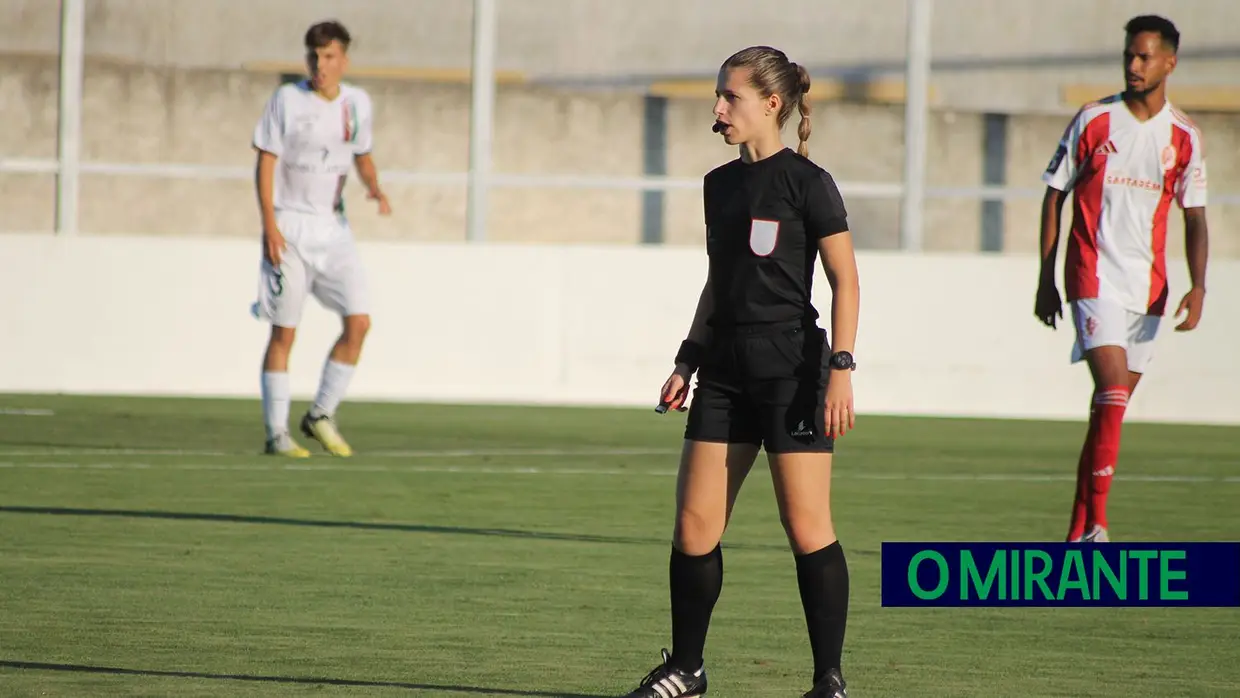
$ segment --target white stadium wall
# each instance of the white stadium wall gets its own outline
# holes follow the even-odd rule
[[[499,403],[539,403],[652,406],[690,320],[705,268],[705,255],[693,248],[484,245],[374,242],[362,243],[373,292],[374,325],[350,395],[356,399]],[[0,391],[257,397],[259,361],[267,327],[248,314],[256,289],[258,244],[252,241],[147,237],[74,237],[0,235],[0,329]],[[857,348],[856,403],[860,414],[1084,418],[1090,387],[1085,367],[1068,365],[1072,332],[1042,327],[1031,314],[1037,259],[1011,255],[868,253],[859,255],[863,308]],[[1240,379],[1235,348],[1239,343],[1240,260],[1218,260],[1211,269],[1205,320],[1195,333],[1162,332],[1154,364],[1130,407],[1130,420],[1240,424]],[[337,332],[337,320],[312,301],[308,306],[291,365],[295,395],[312,395],[324,357]],[[1173,297],[1177,300],[1187,287],[1184,263],[1172,259]],[[815,293],[826,322],[830,293],[819,271]]]

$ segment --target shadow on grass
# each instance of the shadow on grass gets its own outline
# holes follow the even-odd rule
[[[0,506],[0,513],[38,515],[156,519],[185,521],[275,525],[437,534],[508,537],[529,539],[607,544],[652,545],[671,546],[670,539],[531,531],[516,529],[482,528],[420,524],[319,520],[264,516],[146,510],[127,510],[18,506]],[[724,542],[724,549],[776,551],[790,554],[787,545],[728,543]],[[866,555],[867,551],[852,553]]]
[[[568,698],[609,698],[604,696],[543,691],[398,682],[343,679],[318,677],[291,677],[162,670],[151,670],[85,665],[0,660],[0,669],[6,669],[116,675],[265,683],[325,685],[353,687],[371,687],[394,688],[422,691],[454,692],[481,695]]]

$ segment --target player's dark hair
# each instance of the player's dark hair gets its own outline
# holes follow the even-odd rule
[[[754,46],[736,52],[724,62],[723,67],[728,69],[745,68],[750,69],[750,84],[765,98],[777,93],[783,102],[776,120],[781,130],[790,116],[794,107],[798,109],[801,119],[797,131],[799,142],[797,152],[803,156],[809,156],[807,143],[811,132],[810,112],[811,106],[808,98],[811,82],[808,72],[804,67],[790,61],[782,51],[768,46]]]
[[[351,36],[345,27],[337,21],[331,20],[315,24],[308,29],[304,38],[305,47],[309,51],[325,47],[334,40],[339,42],[343,49],[347,51],[351,42]]]
[[[1126,34],[1131,37],[1141,33],[1150,32],[1158,33],[1165,44],[1171,47],[1173,53],[1178,52],[1180,34],[1174,23],[1164,17],[1156,15],[1140,15],[1129,20],[1125,27]]]

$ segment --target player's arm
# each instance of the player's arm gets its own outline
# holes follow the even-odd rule
[[[277,156],[270,152],[258,149],[255,170],[255,179],[256,193],[259,206],[263,240],[263,249],[267,260],[274,266],[279,266],[286,244],[277,224],[274,206],[274,181]]]
[[[274,186],[275,170],[278,158],[273,153],[258,149],[255,168],[255,178],[256,194],[260,212],[260,218],[265,232],[276,228],[276,222],[274,206]]]
[[[1053,186],[1048,186],[1042,202],[1040,231],[1040,268],[1035,300],[1035,315],[1045,324],[1056,329],[1056,318],[1063,318],[1062,302],[1056,283],[1056,274],[1055,267],[1061,227],[1062,207],[1067,194]]]
[[[373,107],[367,94],[363,93],[360,105],[360,123],[356,141],[354,143],[354,161],[359,177],[367,191],[367,197],[378,202],[380,215],[388,215],[391,211],[388,200],[379,183],[378,169],[372,156],[373,142]]]
[[[1186,255],[1192,289],[1199,289],[1204,293],[1206,286],[1206,272],[1208,257],[1208,230],[1206,212],[1206,207],[1185,208],[1184,213]]]
[[[379,184],[377,168],[371,154],[369,152],[355,156],[355,164],[360,178],[367,191],[367,197],[379,203],[379,211],[381,215],[388,215],[391,211],[388,199]]]
[[[1040,282],[1051,285],[1055,285],[1055,265],[1061,229],[1062,206],[1066,198],[1066,193],[1048,185],[1044,195],[1041,212],[1040,239]]]
[[[1204,303],[1209,242],[1206,210],[1207,198],[1207,171],[1204,153],[1204,146],[1200,133],[1194,129],[1190,137],[1190,157],[1176,184],[1177,201],[1183,211],[1185,230],[1185,249],[1191,284],[1191,288],[1183,298],[1175,315],[1188,314],[1176,328],[1177,332],[1195,329],[1200,320]]]
[[[1062,303],[1056,284],[1055,266],[1061,229],[1062,207],[1078,176],[1080,164],[1080,144],[1085,124],[1085,113],[1082,109],[1068,125],[1041,179],[1047,185],[1042,204],[1039,237],[1040,265],[1039,276],[1035,300],[1035,315],[1046,325],[1056,328],[1056,317],[1063,318]]]
[[[355,155],[355,164],[358,174],[370,197],[377,199],[383,194],[379,182],[378,171],[371,153],[367,153]]]
[[[1054,288],[1055,274],[1055,264],[1061,227],[1062,206],[1077,178],[1080,164],[1078,155],[1080,140],[1083,134],[1084,114],[1079,112],[1065,130],[1047,167],[1042,176],[1042,180],[1047,186],[1042,203],[1040,233],[1040,281]]]
[[[1176,312],[1176,317],[1186,313],[1184,320],[1175,327],[1176,331],[1190,331],[1198,325],[1202,315],[1206,290],[1206,274],[1208,258],[1208,229],[1205,205],[1183,209],[1185,229],[1185,247],[1191,287],[1182,300]]]
[[[284,130],[282,91],[278,89],[269,100],[254,131],[252,144],[257,154],[255,168],[255,186],[263,234],[264,253],[271,264],[278,266],[285,243],[277,225],[274,204],[274,183],[277,161],[282,150]]]

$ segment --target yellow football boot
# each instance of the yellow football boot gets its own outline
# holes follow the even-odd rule
[[[318,441],[330,454],[340,457],[349,457],[353,455],[352,449],[340,434],[333,419],[327,415],[313,416],[308,412],[301,421],[301,430],[305,435]]]
[[[291,437],[287,432],[274,438],[267,440],[265,451],[266,455],[276,455],[294,458],[307,458],[311,456],[310,452],[295,441]]]

